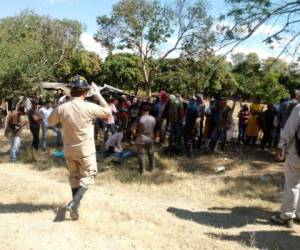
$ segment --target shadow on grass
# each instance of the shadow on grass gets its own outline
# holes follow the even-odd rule
[[[211,226],[217,228],[223,228],[227,229],[232,228],[238,228],[246,226],[248,224],[269,224],[267,220],[274,214],[259,208],[251,207],[244,207],[224,208],[220,208],[214,207],[209,209],[209,211],[197,212],[190,211],[188,210],[171,207],[166,210],[173,214],[177,217],[181,219],[192,221],[204,225]]]
[[[293,235],[294,231],[285,231],[258,231],[252,232],[250,231],[246,232],[242,232],[238,235],[230,235],[220,234],[208,233],[207,235],[210,237],[225,241],[234,241],[239,243],[250,247],[254,247],[258,249],[291,250],[300,250],[300,236]]]
[[[54,210],[56,206],[55,205],[43,204],[38,204],[24,203],[20,203],[6,204],[0,203],[0,214],[17,213],[25,213],[40,212],[46,210]]]
[[[233,169],[241,165],[246,164],[252,169],[263,169],[271,166],[274,162],[274,155],[272,151],[263,151],[259,150],[259,146],[255,147],[252,147],[230,143],[227,146],[223,152],[217,151],[213,154],[209,154],[204,152],[196,152],[192,159],[186,158],[184,155],[178,158],[178,154],[168,155],[161,153],[160,154],[176,160],[179,166],[178,170],[190,173],[206,175],[214,174],[214,169],[225,159],[227,159],[227,163],[221,164],[226,167],[227,170]]]
[[[259,199],[277,203],[280,199],[283,188],[284,180],[283,173],[279,172],[278,173],[274,173],[261,176],[259,175],[234,176],[228,176],[224,177],[224,180],[226,188],[220,191],[219,194],[222,196],[234,195],[235,196],[241,196],[245,198],[255,199]]]

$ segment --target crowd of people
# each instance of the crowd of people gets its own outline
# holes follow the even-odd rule
[[[281,100],[279,104],[270,104],[264,105],[257,99],[250,105],[239,102],[240,110],[235,118],[233,114],[233,108],[229,106],[226,99],[221,97],[211,98],[208,104],[204,99],[203,95],[199,94],[187,100],[182,98],[179,94],[173,95],[161,90],[157,96],[145,99],[123,95],[115,97],[111,96],[107,99],[111,113],[109,117],[105,119],[96,118],[93,122],[94,126],[94,139],[97,144],[100,137],[104,139],[103,145],[107,151],[107,155],[124,151],[122,144],[124,141],[135,145],[136,137],[134,130],[134,126],[141,116],[142,110],[146,105],[150,116],[155,120],[154,132],[151,136],[154,144],[167,146],[170,152],[179,153],[183,148],[187,157],[192,157],[195,151],[213,153],[219,144],[219,150],[223,151],[227,143],[232,140],[235,124],[238,128],[237,143],[254,146],[260,141],[260,149],[266,149],[264,147],[275,148],[279,142],[280,134],[293,107],[297,104],[300,97],[298,89],[292,97]],[[63,96],[62,98],[53,101],[36,98],[29,99],[31,104],[26,110],[26,105],[16,105],[15,111],[10,114],[7,124],[13,133],[13,123],[26,113],[28,118],[29,127],[32,134],[32,149],[47,151],[47,131],[52,130],[56,135],[56,147],[60,148],[62,144],[62,135],[60,126],[51,126],[47,123],[49,117],[55,107],[70,100],[70,97]],[[9,113],[7,101],[3,99],[1,107],[2,119]],[[13,152],[19,152],[17,144],[11,146],[17,150],[11,150],[11,160],[17,160],[17,155]],[[85,100],[93,103],[98,104],[94,97],[90,96]],[[120,160],[133,154],[125,154],[120,158],[123,155],[118,153]],[[15,133],[19,135],[24,126],[20,123],[20,129]],[[236,125],[234,119],[238,121]]]
[[[280,161],[286,158],[286,165],[285,178],[286,185],[281,215],[273,218],[274,222],[288,226],[295,216],[300,220],[300,205],[298,201],[299,191],[299,171],[300,141],[297,136],[300,124],[299,109],[300,90],[296,90],[291,97],[283,99],[277,104],[262,105],[258,99],[250,105],[240,103],[241,107],[235,118],[234,111],[235,105],[229,106],[226,98],[217,96],[206,103],[202,94],[184,100],[179,94],[175,95],[162,90],[153,98],[144,99],[124,95],[117,97],[110,97],[105,100],[95,85],[89,86],[84,78],[77,76],[70,86],[71,92],[70,97],[62,97],[56,102],[47,101],[36,98],[31,99],[29,105],[27,100],[20,101],[9,115],[6,100],[2,101],[1,114],[8,115],[5,132],[10,135],[11,141],[10,161],[18,160],[20,149],[22,128],[28,124],[32,135],[32,148],[36,151],[40,149],[47,151],[47,131],[52,130],[56,135],[56,147],[60,148],[63,144],[66,162],[70,173],[70,182],[73,198],[67,207],[73,219],[77,220],[79,216],[77,211],[81,199],[97,173],[96,152],[96,145],[99,140],[100,131],[103,131],[103,144],[107,156],[112,154],[122,160],[137,154],[140,174],[145,172],[145,158],[148,157],[151,172],[155,167],[154,148],[156,144],[168,148],[169,152],[178,154],[183,148],[187,157],[192,157],[195,151],[213,153],[218,146],[222,152],[233,136],[234,119],[238,119],[238,130],[237,143],[254,146],[260,141],[259,147],[263,150],[267,147],[277,148],[275,158]],[[124,140],[129,145],[135,145],[135,153],[123,147]],[[91,90],[93,94],[87,97],[87,92]],[[42,133],[42,139],[40,144],[40,129]],[[29,119],[22,119],[26,114]]]

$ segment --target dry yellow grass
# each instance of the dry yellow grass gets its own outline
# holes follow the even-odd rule
[[[268,218],[279,209],[282,186],[282,164],[269,163],[272,157],[265,153],[250,149],[232,148],[224,155],[204,156],[190,160],[183,157],[170,158],[157,156],[160,169],[154,173],[140,177],[136,170],[136,163],[134,159],[120,167],[114,166],[107,160],[100,160],[99,164],[102,170],[97,177],[96,184],[90,189],[82,202],[80,213],[82,218],[76,222],[70,221],[68,215],[64,222],[53,222],[57,209],[63,206],[70,200],[71,196],[67,180],[67,172],[63,164],[48,159],[47,155],[41,155],[39,161],[35,162],[30,161],[28,151],[24,148],[21,163],[8,163],[9,142],[1,136],[0,163],[0,249],[135,249],[220,249],[224,250],[257,249],[282,249],[293,250],[300,249],[300,226],[290,230],[272,225],[268,222]],[[226,166],[227,170],[224,174],[214,174],[214,168],[220,165]],[[27,131],[24,145],[28,146],[29,135]],[[259,179],[263,175],[268,176],[267,181]]]

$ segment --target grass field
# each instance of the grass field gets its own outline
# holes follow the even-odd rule
[[[9,141],[1,136],[0,161],[0,249],[147,249],[275,249],[300,250],[300,225],[291,230],[273,225],[268,222],[269,217],[279,210],[283,184],[282,164],[274,163],[271,152],[262,152],[252,148],[229,146],[223,155],[203,156],[189,160],[182,156],[175,157],[156,155],[159,169],[153,173],[140,176],[137,171],[137,161],[133,159],[121,166],[115,166],[108,160],[99,159],[100,172],[96,180],[96,185],[90,188],[82,202],[80,211],[81,217],[77,222],[70,221],[68,213],[64,221],[55,221],[57,212],[63,212],[63,208],[72,197],[67,180],[67,171],[64,164],[56,161],[47,154],[40,154],[38,161],[32,161],[29,151],[30,135],[25,131],[21,161],[13,164],[8,161]],[[214,169],[219,166],[226,166],[226,173],[216,174]]]

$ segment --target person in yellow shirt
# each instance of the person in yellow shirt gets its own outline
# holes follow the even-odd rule
[[[67,207],[73,220],[78,220],[79,216],[78,211],[79,204],[89,185],[93,184],[97,171],[96,153],[95,149],[93,120],[97,118],[106,119],[112,114],[109,106],[105,100],[101,95],[96,85],[93,83],[91,88],[82,76],[76,76],[70,85],[71,91],[71,100],[57,107],[52,113],[48,119],[48,123],[51,127],[61,123],[63,136],[64,154],[66,159],[67,167],[69,171],[69,181],[71,186],[73,198]],[[84,101],[88,90],[91,90],[99,102],[100,105]]]
[[[255,145],[260,131],[261,129],[259,123],[259,118],[263,111],[264,107],[261,103],[260,105],[260,100],[256,100],[250,107],[250,115],[247,126],[246,131],[246,144]]]

